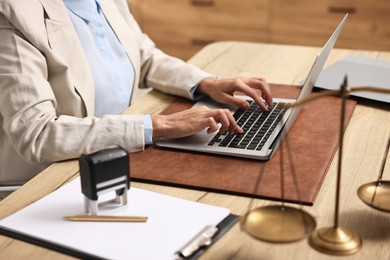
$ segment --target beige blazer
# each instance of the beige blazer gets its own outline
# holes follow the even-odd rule
[[[119,144],[130,152],[144,149],[144,131],[142,115],[108,115],[98,118],[94,117],[94,84],[91,72],[74,28],[62,0],[0,0],[0,174],[0,181],[25,181],[31,178],[53,162],[79,157],[81,153],[87,153],[114,144]],[[191,65],[162,53],[146,35],[142,33],[129,10],[125,0],[101,0],[103,11],[109,23],[128,54],[135,68],[134,97],[138,87],[151,87],[172,94],[191,98],[189,91],[197,82],[210,75]]]

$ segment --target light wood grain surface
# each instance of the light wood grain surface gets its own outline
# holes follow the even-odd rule
[[[368,101],[359,101],[345,133],[340,209],[340,225],[358,234],[363,239],[363,247],[358,253],[342,259],[390,259],[390,213],[385,213],[369,208],[357,197],[357,188],[364,183],[374,181],[378,176],[382,160],[390,133],[390,105]],[[283,45],[235,42],[221,42],[209,45],[188,61],[205,70],[225,78],[237,76],[250,76],[263,77],[273,83],[298,84],[307,74],[320,48]],[[305,239],[295,243],[283,244],[271,244],[255,240],[240,230],[238,223],[224,236],[201,256],[201,259],[338,259],[341,258],[320,253],[310,247]],[[61,186],[79,173],[77,161],[55,163],[8,197],[0,202],[0,219],[13,213]],[[235,214],[241,215],[245,213],[251,200],[244,197],[133,182],[132,186],[186,199],[228,208]],[[318,228],[333,226],[337,156],[335,157],[320,190],[313,207],[303,207],[316,219]],[[66,259],[70,257],[32,245],[0,236],[0,259]],[[173,101],[173,97],[155,91],[151,91],[136,102],[126,113],[158,113]],[[349,54],[356,54],[390,61],[390,53],[386,52],[334,49],[325,66],[329,65]],[[252,208],[276,203],[258,199],[254,199]],[[388,157],[383,178],[390,180],[390,161]]]

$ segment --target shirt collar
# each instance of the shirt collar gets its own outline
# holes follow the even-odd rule
[[[87,22],[88,22],[92,21],[94,16],[101,11],[100,0],[64,0],[64,3],[66,7],[78,16]]]

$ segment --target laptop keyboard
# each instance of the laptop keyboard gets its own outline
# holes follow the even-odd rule
[[[243,109],[239,108],[233,115],[238,124],[244,131],[244,133],[232,135],[228,134],[217,134],[208,145],[217,145],[221,147],[228,147],[252,150],[261,150],[277,125],[287,110],[283,108],[284,103],[274,103],[270,111],[264,111],[253,101],[249,101],[251,106],[247,109]]]

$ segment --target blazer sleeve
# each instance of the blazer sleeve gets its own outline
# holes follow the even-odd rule
[[[40,49],[39,42],[44,45],[44,40],[40,41],[24,35],[21,31],[29,31],[29,19],[20,20],[21,15],[10,6],[0,4],[0,11],[0,114],[1,125],[0,134],[1,163],[6,165],[17,164],[27,164],[31,165],[30,172],[34,172],[34,165],[64,160],[79,157],[81,153],[86,153],[115,144],[121,145],[130,152],[142,150],[144,146],[143,115],[109,115],[101,117],[57,114],[56,108],[60,102],[65,102],[61,96],[54,94],[50,84],[50,70],[56,69],[52,64],[48,64],[47,57]],[[11,161],[7,162],[3,161],[5,154],[17,153],[24,161],[15,162]],[[40,23],[44,29],[43,15],[40,21],[31,21],[31,23]],[[38,33],[42,31],[38,29],[34,37],[41,37]],[[74,88],[64,84],[63,88]],[[30,19],[38,19],[38,16]]]

